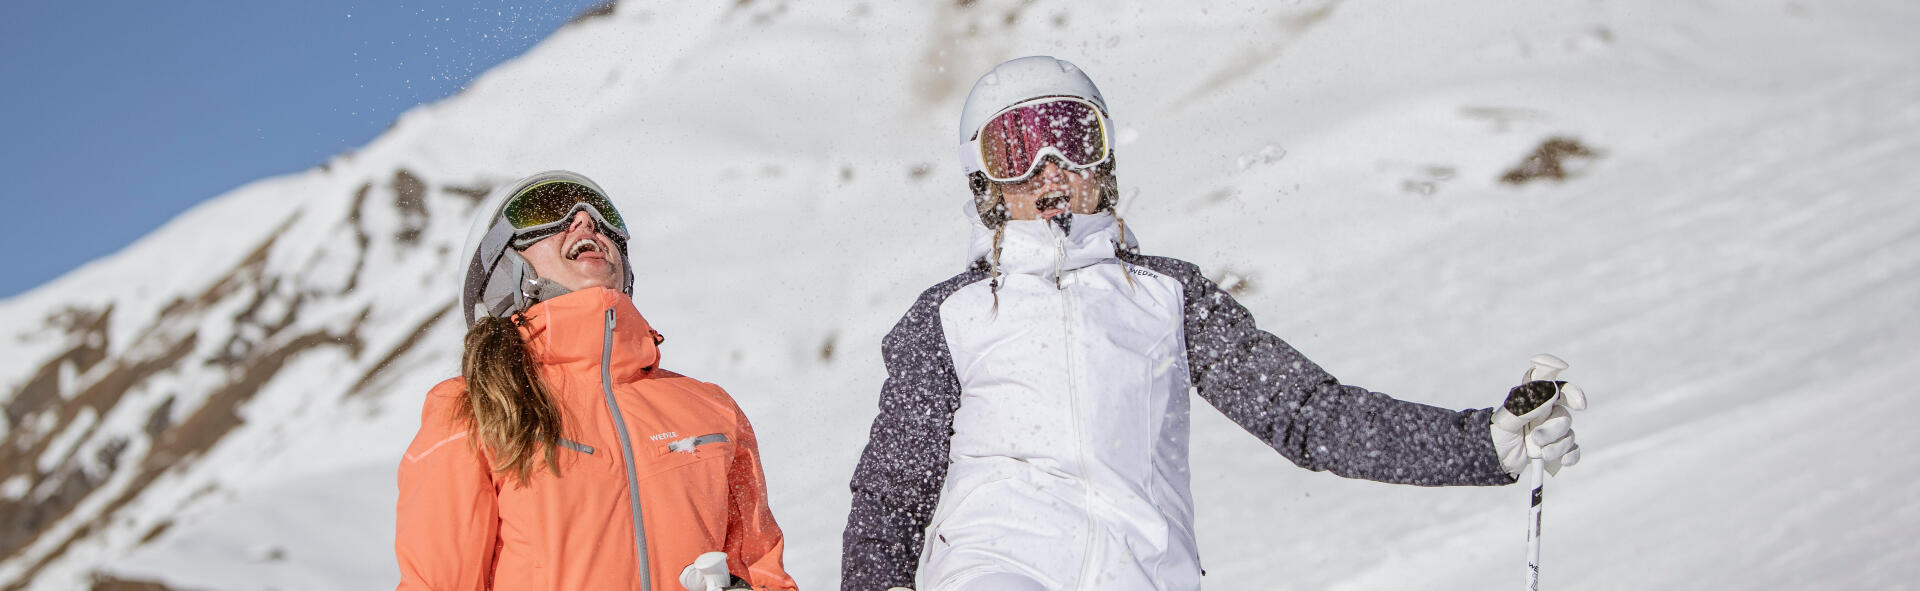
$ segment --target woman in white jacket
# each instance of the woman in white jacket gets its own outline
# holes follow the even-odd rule
[[[1540,457],[1572,465],[1579,458],[1556,382],[1533,382],[1510,393],[1516,428],[1503,438],[1490,409],[1450,410],[1406,402],[1341,383],[1277,337],[1257,329],[1249,312],[1183,260],[1140,255],[1134,237],[1112,213],[1117,193],[1106,103],[1091,81],[1070,62],[1032,56],[1002,63],[975,83],[961,118],[961,155],[975,196],[970,268],[924,292],[883,342],[888,372],[870,439],[853,478],[854,501],[843,540],[843,589],[862,590],[914,586],[922,590],[1197,589],[1201,586],[1187,460],[1190,385],[1205,400],[1299,466],[1349,477],[1429,486],[1510,484],[1527,458],[1518,433],[1531,429]]]

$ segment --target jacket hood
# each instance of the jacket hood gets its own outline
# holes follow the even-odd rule
[[[590,371],[597,376],[606,346],[612,346],[609,365],[610,375],[617,383],[642,379],[658,367],[661,357],[655,333],[627,295],[612,289],[596,287],[572,292],[533,305],[526,311],[527,324],[521,328],[522,339],[527,343],[535,361],[543,365],[557,366],[570,371]],[[606,339],[608,310],[613,311],[614,325],[611,344]]]
[[[1116,258],[1116,247],[1132,250],[1137,249],[1137,241],[1130,229],[1123,233],[1111,211],[1094,214],[1068,214],[1067,230],[1063,230],[1051,220],[1010,220],[1005,223],[998,266],[1001,272],[1036,275],[1051,280],[1061,271],[1076,269]],[[992,257],[994,230],[986,227],[969,206],[964,212],[973,227],[968,252],[968,261],[977,261]]]

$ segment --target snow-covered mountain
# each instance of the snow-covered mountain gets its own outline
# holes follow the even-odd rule
[[[975,76],[1006,57],[1048,53],[1080,63],[1103,87],[1119,126],[1123,213],[1147,252],[1187,258],[1233,286],[1263,324],[1348,382],[1451,408],[1494,405],[1538,351],[1562,355],[1594,403],[1576,422],[1587,458],[1549,483],[1543,577],[1553,588],[1901,588],[1920,580],[1920,465],[1912,386],[1920,376],[1920,74],[1920,4],[1888,1],[1266,2],[794,2],[624,3],[573,24],[448,100],[411,110],[375,142],[304,173],[262,180],[209,200],[139,242],[0,306],[0,496],[0,589],[146,588],[207,589],[378,589],[392,586],[393,475],[428,386],[457,372],[456,252],[477,199],[488,187],[540,169],[573,168],[605,185],[634,227],[638,307],[663,334],[666,366],[728,387],[755,422],[763,443],[773,509],[788,533],[788,566],[806,588],[834,588],[850,477],[883,376],[878,340],[919,291],[963,265],[965,188],[952,155],[959,102]],[[1524,490],[1399,488],[1298,470],[1200,404],[1192,437],[1199,534],[1210,585],[1263,589],[1480,588],[1522,581]],[[1568,178],[1501,182],[1541,146],[1562,145]]]

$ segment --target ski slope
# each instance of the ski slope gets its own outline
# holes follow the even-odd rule
[[[974,3],[620,3],[611,15],[575,23],[450,99],[411,110],[375,142],[304,173],[262,180],[213,198],[123,251],[0,304],[15,325],[0,332],[0,403],[21,406],[36,382],[59,385],[47,409],[9,415],[0,442],[37,451],[0,478],[0,501],[41,507],[81,481],[93,487],[0,562],[0,588],[77,589],[99,576],[186,589],[390,589],[394,469],[430,385],[457,372],[456,256],[476,190],[545,168],[572,168],[601,182],[632,221],[638,307],[665,336],[664,366],[726,386],[753,420],[762,442],[773,510],[788,534],[787,566],[806,589],[835,588],[850,477],[884,376],[878,341],[918,293],[964,264],[966,190],[952,155],[958,107],[974,77],[1007,57],[1049,53],[1091,72],[1115,112],[1123,215],[1147,253],[1179,257],[1243,286],[1238,296],[1262,323],[1346,382],[1449,408],[1495,405],[1539,351],[1561,355],[1593,404],[1575,419],[1584,461],[1547,483],[1542,582],[1555,589],[1754,588],[1911,588],[1920,577],[1920,464],[1910,385],[1920,380],[1920,98],[1919,5],[1892,1],[1519,3],[1478,0],[1430,5],[1340,2],[1085,5],[982,0]],[[1200,403],[1191,437],[1198,531],[1208,586],[1259,589],[1481,589],[1523,581],[1525,490],[1397,487],[1299,470]],[[1566,180],[1504,185],[1498,177],[1550,136],[1570,136],[1600,151]],[[146,359],[168,359],[103,408],[78,407]],[[62,329],[69,310],[111,312],[98,333]],[[104,362],[49,362],[95,338]]]

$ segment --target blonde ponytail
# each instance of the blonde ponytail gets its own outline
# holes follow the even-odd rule
[[[560,476],[556,445],[562,431],[562,416],[551,392],[537,375],[537,367],[519,333],[521,315],[513,319],[494,317],[482,318],[471,326],[465,338],[461,372],[466,384],[466,403],[461,406],[459,417],[470,430],[476,443],[492,453],[492,470],[517,477],[522,487],[530,480],[537,453],[555,476]]]

